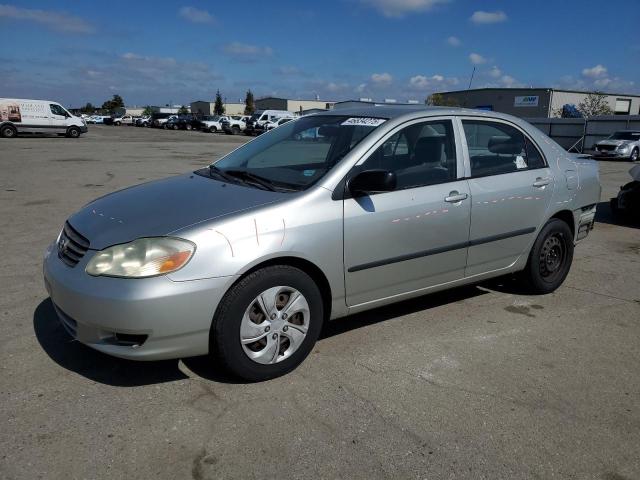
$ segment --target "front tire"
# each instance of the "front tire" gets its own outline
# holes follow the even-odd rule
[[[11,125],[5,125],[0,128],[0,136],[3,138],[13,138],[17,137],[17,132],[16,128]]]
[[[76,127],[70,127],[67,131],[66,136],[70,138],[79,138],[81,133],[80,129]]]
[[[215,356],[232,374],[249,381],[261,381],[284,375],[298,366],[310,353],[321,331],[324,315],[321,293],[314,281],[302,270],[289,266],[270,266],[249,274],[230,289],[219,304],[210,332],[210,349]]]
[[[574,244],[572,231],[565,222],[553,217],[541,230],[530,252],[526,267],[521,276],[533,294],[547,294],[556,290],[564,281],[570,270],[573,257]]]
[[[213,126],[209,128],[209,132],[211,133],[215,133],[217,132],[217,128],[214,126]]]
[[[631,154],[630,159],[631,162],[635,162],[638,161],[639,155],[640,157],[639,150],[637,147],[633,149]]]

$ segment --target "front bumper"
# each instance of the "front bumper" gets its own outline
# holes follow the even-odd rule
[[[86,124],[84,126],[83,124],[80,128],[81,133],[86,133],[88,132],[88,128]]]
[[[592,155],[592,158],[597,159],[603,159],[608,158],[606,159],[617,158],[629,158],[631,154],[631,151],[627,151],[623,153],[616,150],[604,151],[597,151],[595,149]]]
[[[236,277],[224,277],[176,282],[164,276],[141,279],[129,279],[89,276],[85,271],[86,264],[95,252],[89,251],[75,267],[69,267],[58,258],[54,243],[46,251],[43,267],[45,285],[63,326],[77,340],[97,350],[117,357],[139,360],[157,360],[202,355],[209,352],[209,332],[215,309],[224,294]],[[121,338],[142,338],[144,343],[120,342]]]

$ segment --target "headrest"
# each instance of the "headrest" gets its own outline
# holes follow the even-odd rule
[[[442,156],[444,151],[445,137],[443,136],[430,136],[426,137],[423,137],[418,140],[415,147],[415,157],[422,163],[438,163],[442,161]]]
[[[516,155],[521,153],[523,149],[523,143],[515,140],[510,137],[502,136],[493,136],[489,138],[488,149],[491,153],[500,154]]]

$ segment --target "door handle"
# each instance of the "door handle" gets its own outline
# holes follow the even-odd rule
[[[468,198],[468,194],[464,193],[461,194],[457,191],[452,191],[448,194],[450,195],[444,198],[445,202],[452,203],[457,203],[462,201]]]
[[[550,184],[551,180],[551,179],[547,177],[543,178],[541,177],[537,177],[535,181],[532,185],[537,188],[541,188],[546,186]]]

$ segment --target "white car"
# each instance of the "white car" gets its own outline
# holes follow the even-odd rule
[[[0,136],[6,138],[16,137],[20,133],[42,133],[63,134],[72,138],[77,138],[83,133],[87,133],[87,124],[83,118],[72,115],[60,104],[56,102],[45,100],[17,99],[0,98]]]
[[[284,118],[279,118],[272,121],[266,123],[265,126],[265,130],[269,131],[270,130],[277,128],[287,122],[294,120],[294,118],[292,117],[282,117]]]
[[[222,124],[223,129],[226,134],[238,134],[242,132],[246,129],[246,123],[250,117],[248,114],[243,116],[231,116],[228,121],[223,121]]]
[[[204,120],[201,122],[202,126],[202,131],[213,133],[220,132],[223,130],[222,122],[227,121],[231,118],[227,116],[214,116],[208,120]]]
[[[615,132],[606,139],[597,142],[594,146],[593,158],[622,158],[627,159],[633,162],[638,161],[640,154],[640,130],[622,130]]]
[[[124,125],[134,125],[136,119],[131,115],[124,115],[119,117],[115,117],[113,120],[113,125],[117,126]]]

